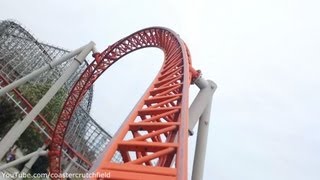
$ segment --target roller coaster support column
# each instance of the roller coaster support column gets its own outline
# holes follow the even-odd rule
[[[64,171],[62,172],[67,173],[69,172],[71,168],[74,163],[75,161],[76,163],[77,157],[73,157],[75,158],[72,158],[67,166],[64,170]]]
[[[197,136],[196,147],[194,158],[192,177],[192,180],[203,180],[203,173],[205,160],[207,141],[208,132],[210,117],[212,98],[213,94],[216,90],[217,86],[213,81],[207,80],[201,77],[200,77],[193,82],[201,89],[191,105],[189,109],[189,134],[192,135],[193,133],[193,129],[196,124],[199,120]]]
[[[24,166],[24,167],[20,172],[20,174],[25,174],[29,172],[29,171],[40,156],[40,153],[46,149],[47,145],[48,144],[44,144],[42,147],[37,150],[38,152],[38,154],[34,155]],[[18,178],[18,180],[19,180],[23,178]],[[44,155],[48,155],[46,154],[48,153],[44,154]]]
[[[21,135],[30,124],[33,120],[41,111],[48,103],[63,85],[76,71],[78,68],[84,61],[87,55],[93,50],[95,54],[95,43],[91,42],[90,41],[80,53],[79,55],[75,57],[73,61],[70,65],[64,72],[62,75],[55,83],[46,93],[39,101],[29,114],[27,114],[25,118],[18,124],[16,128],[11,128],[10,130],[2,140],[1,139],[0,146],[0,159],[2,159],[8,150],[13,146],[15,142]],[[9,132],[12,131],[14,132]]]
[[[41,149],[43,148],[39,148],[38,150],[34,152],[24,156],[20,158],[10,162],[1,166],[0,167],[0,171],[4,170],[11,167],[15,166],[24,162],[30,159],[35,156],[40,156],[47,155],[48,153],[48,151],[45,151]]]
[[[0,90],[0,96],[1,96],[15,88],[20,86],[21,85],[22,85],[28,81],[33,79],[37,77],[42,73],[53,68],[54,67],[60,64],[77,55],[84,49],[87,45],[86,45],[68,53],[57,60],[54,61],[40,68],[25,76],[15,81],[1,89]]]

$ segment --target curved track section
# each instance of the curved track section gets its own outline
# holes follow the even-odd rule
[[[50,149],[50,169],[51,173],[60,173],[60,159],[63,140],[71,117],[74,111],[86,92],[99,77],[107,69],[124,56],[136,50],[148,47],[156,47],[162,49],[165,56],[162,68],[151,85],[120,128],[101,156],[100,160],[91,168],[93,172],[111,172],[111,179],[176,179],[183,180],[187,179],[188,105],[188,91],[191,80],[199,74],[191,67],[191,59],[187,47],[177,34],[168,29],[159,27],[154,27],[141,30],[122,39],[111,46],[100,54],[95,54],[95,59],[86,69],[72,89],[57,122],[51,144]],[[123,162],[113,162],[111,158],[120,153]]]

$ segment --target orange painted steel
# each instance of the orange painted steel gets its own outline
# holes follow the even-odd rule
[[[93,168],[96,173],[110,172],[112,179],[137,179],[146,180],[150,179],[155,180],[171,179],[186,180],[187,176],[188,122],[188,92],[191,81],[199,76],[199,72],[195,71],[191,65],[191,58],[187,47],[177,34],[168,29],[159,27],[150,27],[136,32],[110,46],[104,52],[94,54],[95,59],[84,72],[72,89],[57,122],[50,147],[50,169],[51,173],[60,173],[60,159],[63,139],[70,119],[76,107],[79,103],[86,92],[104,71],[124,56],[136,50],[148,47],[156,47],[162,49],[164,53],[164,61],[160,71],[141,99],[119,129],[112,140],[108,145],[104,154],[97,161]],[[123,162],[113,162],[112,159],[116,153],[121,154]]]

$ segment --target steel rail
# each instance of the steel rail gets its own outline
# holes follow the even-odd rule
[[[170,179],[187,180],[188,120],[188,97],[189,86],[192,80],[198,77],[199,73],[192,68],[190,54],[185,44],[176,33],[169,29],[160,27],[151,27],[136,32],[124,38],[110,46],[101,53],[94,54],[95,59],[87,68],[80,77],[73,87],[66,101],[58,119],[51,142],[49,155],[50,159],[50,173],[61,173],[60,160],[64,137],[70,120],[77,106],[87,91],[93,84],[103,73],[107,69],[124,56],[134,51],[148,47],[154,47],[162,49],[165,57],[161,70],[136,106],[107,146],[105,151],[92,168],[93,172],[111,172],[112,176],[111,179],[151,179],[155,180],[162,179]],[[121,155],[123,162],[120,163],[112,162],[112,159],[118,151]]]

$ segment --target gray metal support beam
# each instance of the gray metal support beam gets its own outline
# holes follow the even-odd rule
[[[37,77],[42,73],[64,62],[80,53],[86,46],[84,46],[72,51],[56,60],[40,68],[25,76],[15,81],[1,89],[0,90],[0,96],[1,96],[15,88],[26,83],[26,82],[31,80]]]
[[[209,126],[211,109],[212,100],[212,96],[217,87],[212,81],[208,81],[212,93],[211,96],[207,97],[208,98],[208,102],[204,110],[204,111],[200,117],[198,127],[197,137],[196,146],[195,152],[193,165],[192,180],[202,180],[203,178],[203,173],[205,162],[207,143],[207,139],[209,130]]]
[[[77,157],[73,157],[75,158],[70,159],[70,161],[66,168],[65,168],[63,172],[66,173],[68,173],[69,172],[71,168],[74,163],[75,161],[76,163]]]
[[[0,171],[4,170],[13,166],[15,166],[28,160],[35,156],[40,156],[47,155],[48,153],[48,151],[43,151],[40,147],[39,149],[41,150],[38,150],[22,157],[13,161],[10,162],[1,166],[0,167]]]
[[[212,97],[217,87],[217,86],[213,81],[209,80],[208,81],[200,77],[194,83],[201,89],[192,103],[189,109],[189,132],[191,136],[193,133],[193,129],[198,121],[199,122],[198,126],[198,130],[194,160],[193,165],[192,180],[203,180],[203,172],[205,161],[207,143],[207,139],[209,128],[210,116],[212,100]]]
[[[193,133],[193,129],[198,121],[201,115],[204,111],[206,107],[210,101],[210,97],[212,97],[215,90],[214,88],[213,90],[210,84],[213,83],[212,86],[216,86],[214,83],[215,82],[205,80],[202,78],[200,78],[196,80],[195,83],[200,89],[199,93],[197,95],[191,105],[189,109],[189,134],[192,135]]]
[[[29,172],[29,171],[40,156],[41,152],[45,151],[44,150],[47,146],[46,144],[44,145],[36,151],[39,152],[31,158],[24,166],[24,167],[20,172],[20,174],[25,174]],[[19,178],[17,179],[21,179],[23,178]],[[45,155],[47,155],[46,153]]]
[[[61,76],[39,101],[36,105],[30,112],[18,125],[19,126],[11,130],[14,132],[10,133],[12,132],[7,133],[1,141],[0,144],[0,159],[2,159],[8,150],[13,146],[16,141],[30,124],[34,119],[48,103],[63,85],[71,76],[74,72],[75,73],[78,68],[83,62],[84,61],[86,56],[90,53],[95,45],[92,41],[85,46],[85,47],[78,56],[74,58],[73,62],[70,65],[64,72]]]

